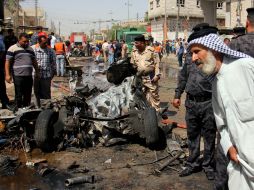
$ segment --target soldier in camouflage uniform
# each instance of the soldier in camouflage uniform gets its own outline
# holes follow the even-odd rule
[[[151,105],[153,107],[158,111],[160,110],[159,103],[160,105],[160,100],[158,92],[158,80],[160,79],[159,62],[158,57],[156,57],[154,53],[154,49],[151,47],[146,45],[146,41],[144,35],[140,35],[135,38],[135,46],[132,51],[131,54],[131,63],[137,70],[138,74],[141,74],[143,82],[144,88],[144,92],[148,101]]]
[[[178,80],[178,84],[175,90],[175,96],[173,102],[173,107],[179,108],[181,101],[180,101],[182,93],[185,91],[187,94],[185,103],[186,109],[186,115],[185,117],[187,125],[187,132],[188,142],[189,156],[187,160],[186,167],[180,174],[180,178],[181,177],[187,176],[199,171],[203,168],[206,175],[209,180],[214,180],[214,157],[215,149],[216,127],[215,120],[212,107],[212,84],[213,76],[207,76],[200,71],[195,64],[192,63],[192,58],[190,53],[187,53],[186,57],[186,61],[182,69],[179,73]],[[200,139],[203,135],[204,143],[204,148],[203,161],[201,164],[200,157]],[[214,32],[216,33],[216,29]]]
[[[230,48],[234,50],[242,52],[253,57],[254,57],[254,8],[248,8],[247,10],[248,14],[246,24],[246,29],[247,33],[238,35],[232,39],[229,45]],[[216,174],[214,186],[214,190],[228,190],[228,181],[227,166],[229,162],[229,160],[224,154],[221,145],[218,143],[218,145],[216,155]],[[220,138],[220,135],[218,138],[218,142],[219,142]]]

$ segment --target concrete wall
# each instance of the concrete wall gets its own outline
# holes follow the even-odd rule
[[[36,25],[35,20],[35,13],[34,9],[30,8],[26,9],[22,9],[22,7],[19,11],[19,15],[18,20],[16,13],[9,9],[5,7],[4,11],[5,17],[5,19],[9,17],[10,18],[17,24],[17,26],[25,25],[30,26],[34,26]],[[46,27],[45,12],[42,8],[39,8],[38,11],[38,25],[45,27]]]
[[[156,0],[148,0],[148,17],[150,20],[155,18],[158,17],[164,17],[165,13],[165,1],[166,1],[166,15],[171,16],[176,16],[178,11],[176,2],[178,1],[176,0],[162,0],[158,1],[160,2],[160,6],[158,8],[156,5]],[[185,0],[185,5],[184,7],[180,7],[180,16],[193,17],[204,17],[204,14],[202,9],[200,8],[202,7],[197,7],[197,1],[195,0]],[[225,9],[226,7],[224,2],[223,4],[223,9],[217,9],[217,18],[225,18]],[[153,1],[153,10],[150,9],[150,3],[152,3]],[[201,0],[203,1],[205,0]]]
[[[44,9],[40,8],[38,8],[37,13],[37,17],[38,19],[37,24],[36,24],[35,17],[35,13],[36,15],[34,8],[23,8],[21,12],[20,10],[19,18],[20,16],[19,21],[20,25],[23,25],[23,20],[24,14],[26,18],[25,19],[25,25],[29,25],[30,26],[39,25],[45,27],[46,27],[45,13]]]
[[[226,3],[223,3],[222,9],[217,9],[216,13],[216,8],[217,2],[211,1],[203,3],[202,7],[197,5],[197,0],[185,0],[185,7],[180,6],[179,11],[179,22],[178,20],[179,26],[178,37],[184,38],[188,38],[189,34],[194,26],[199,23],[204,22],[204,16],[207,22],[213,25],[221,26],[225,27],[225,17]],[[168,39],[175,39],[176,33],[177,18],[178,8],[176,5],[177,0],[161,0],[158,8],[156,0],[148,0],[148,17],[151,23],[151,33],[156,41],[163,41],[163,26],[165,18],[165,10],[166,12],[167,20],[167,24],[168,34],[167,32]],[[153,4],[153,8],[151,11],[150,6],[151,1]],[[166,3],[166,10],[165,7],[165,1]],[[211,7],[215,8],[211,10]]]
[[[238,0],[232,0],[228,2],[228,8],[226,14],[226,27],[230,28],[234,28],[238,23],[238,19],[239,19],[242,26],[245,26],[247,15],[246,9],[254,6],[252,0],[241,0],[241,6],[239,13],[237,12],[238,6]]]

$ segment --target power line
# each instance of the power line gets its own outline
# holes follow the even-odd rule
[[[35,2],[35,25],[38,26],[38,0],[35,0],[34,4]]]

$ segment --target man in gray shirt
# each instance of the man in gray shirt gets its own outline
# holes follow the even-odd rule
[[[33,80],[32,76],[33,68],[35,69],[35,77],[38,77],[38,67],[37,63],[33,49],[29,46],[29,36],[25,33],[21,33],[19,36],[18,43],[11,46],[8,50],[6,55],[5,72],[6,73],[5,78],[6,82],[11,83],[13,78],[13,80],[15,89],[15,99],[17,108],[20,108],[25,107],[30,105],[31,99],[32,88],[33,84]]]

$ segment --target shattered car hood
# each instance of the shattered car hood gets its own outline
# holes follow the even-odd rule
[[[134,101],[134,94],[133,94],[131,89],[134,76],[125,79],[120,85],[116,86],[112,86],[106,91],[88,100],[87,103],[90,107],[92,111],[94,117],[101,118],[114,118],[123,115],[127,114],[129,110],[130,103]]]

